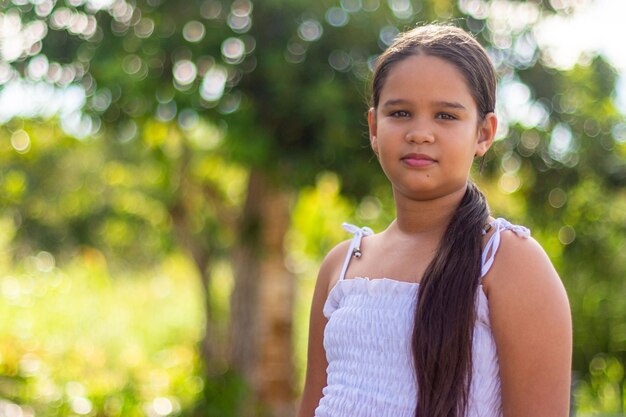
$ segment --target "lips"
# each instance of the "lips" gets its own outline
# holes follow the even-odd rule
[[[401,160],[403,162],[407,165],[411,167],[426,167],[432,165],[437,161],[435,159],[425,154],[411,153],[402,157]]]

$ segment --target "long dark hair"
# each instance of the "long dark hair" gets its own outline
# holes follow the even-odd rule
[[[435,257],[429,265],[420,283],[413,334],[413,353],[418,389],[418,398],[415,417],[460,417],[465,415],[468,404],[472,367],[472,345],[475,316],[475,298],[480,281],[481,263],[482,231],[490,215],[485,197],[472,182],[468,182],[465,194],[450,221],[440,243]],[[480,121],[489,113],[494,111],[495,103],[496,77],[494,69],[485,51],[475,39],[459,28],[445,25],[429,25],[418,27],[399,36],[394,42],[377,60],[373,80],[373,107],[377,108],[381,92],[388,74],[394,64],[410,56],[422,54],[444,59],[457,67],[464,76],[477,107]]]

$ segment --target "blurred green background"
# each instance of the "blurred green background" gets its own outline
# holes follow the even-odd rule
[[[494,214],[530,227],[555,264],[569,293],[574,321],[572,413],[579,416],[624,415],[626,348],[626,119],[617,106],[618,73],[602,55],[585,53],[572,68],[563,69],[537,40],[537,26],[551,17],[574,14],[582,1],[442,0],[185,0],[0,0],[0,416],[293,416],[304,378],[310,302],[318,266],[326,251],[347,237],[340,226],[344,220],[382,230],[394,216],[389,187],[368,147],[366,117],[371,63],[399,31],[420,22],[451,21],[475,34],[491,55],[500,77],[499,100],[500,131],[482,173],[473,176],[488,196]]]

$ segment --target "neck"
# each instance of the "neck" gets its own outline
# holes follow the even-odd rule
[[[391,227],[401,233],[407,235],[429,234],[434,233],[442,237],[455,211],[464,195],[466,188],[464,187],[456,191],[445,196],[434,199],[426,200],[412,200],[404,196],[399,196],[394,191],[394,197],[396,204],[396,220],[392,223]]]

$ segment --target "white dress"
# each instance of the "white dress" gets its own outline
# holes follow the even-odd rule
[[[346,270],[353,254],[360,257],[360,243],[362,236],[372,234],[371,229],[344,224],[345,228],[355,234],[339,280],[328,295],[323,312],[328,319],[324,334],[324,346],[328,362],[326,386],[319,404],[315,411],[315,417],[413,417],[415,412],[417,392],[411,348],[411,340],[416,303],[419,284],[384,278],[373,279],[360,277],[345,279]],[[472,350],[473,366],[467,417],[502,417],[498,359],[490,324],[488,302],[481,284],[477,292],[476,309],[477,313],[474,330]],[[511,230],[520,236],[527,237],[530,233],[526,227],[513,225],[500,217],[491,224],[495,229],[484,250],[482,258],[482,277],[489,271],[500,242],[500,233],[504,230]]]

